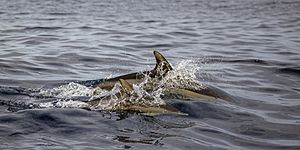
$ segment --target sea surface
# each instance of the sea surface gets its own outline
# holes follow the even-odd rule
[[[0,0],[0,149],[173,149],[220,149],[300,149],[300,0],[294,0],[125,0]],[[80,98],[88,95],[89,87],[107,78],[134,72],[149,70],[155,66],[154,50],[161,52],[175,68],[184,68],[187,77],[196,77],[199,82],[217,88],[230,95],[234,100],[229,101],[221,99],[215,101],[199,100],[186,101],[179,99],[173,99],[177,108],[189,115],[173,115],[144,116],[138,113],[125,113],[105,111],[92,111],[74,107],[62,108],[47,106],[43,108],[35,108],[33,104],[52,102],[62,98]],[[47,95],[35,95],[42,91]]]

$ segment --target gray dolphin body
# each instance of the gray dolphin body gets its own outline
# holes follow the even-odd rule
[[[111,90],[117,82],[121,84],[121,91],[115,95],[121,102],[107,106],[101,109],[119,111],[137,111],[148,114],[148,115],[170,113],[183,114],[175,108],[170,105],[166,104],[156,105],[150,105],[143,103],[135,103],[139,101],[139,102],[154,99],[148,96],[142,97],[138,97],[132,88],[132,84],[138,84],[142,82],[146,76],[154,80],[147,86],[150,86],[150,91],[154,91],[151,89],[151,85],[154,85],[164,77],[165,77],[167,73],[173,69],[164,56],[158,52],[154,50],[154,54],[156,61],[156,65],[154,69],[150,71],[146,71],[138,73],[133,73],[116,77],[114,78],[108,79],[101,83],[94,86],[95,88],[99,88],[107,90]],[[199,88],[183,86],[173,86],[171,87],[166,87],[163,91],[163,95],[167,98],[178,98],[188,100],[192,99],[193,100],[212,100],[220,98],[227,99],[228,97],[226,93],[216,88],[208,86],[204,88]],[[110,97],[104,97],[88,101],[87,103],[89,107],[97,107],[101,102],[110,100]],[[197,84],[196,82],[191,84]]]

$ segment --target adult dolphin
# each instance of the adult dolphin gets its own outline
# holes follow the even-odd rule
[[[157,81],[158,81],[167,75],[169,71],[173,70],[173,69],[170,64],[167,60],[162,54],[157,51],[153,51],[156,61],[156,65],[154,69],[149,71],[140,72],[128,74],[108,79],[94,86],[95,88],[99,88],[107,90],[111,90],[115,85],[117,83],[121,80],[120,79],[124,80],[130,84],[137,84],[141,83],[146,76],[148,76],[152,79],[156,79],[149,85],[155,85]],[[170,87],[168,88],[163,90],[165,96],[176,97],[187,99],[207,99],[211,100],[219,98],[224,99],[230,99],[230,95],[217,88],[206,85],[206,86],[201,88],[197,88],[190,86],[182,86],[178,85],[180,86]],[[199,83],[191,83],[191,85],[194,85]]]
[[[103,89],[110,90],[114,87],[115,84],[119,82],[120,79],[126,80],[128,83],[133,84],[141,83],[146,74],[147,75],[152,78],[160,78],[164,76],[165,76],[168,71],[173,70],[171,66],[164,56],[160,53],[157,51],[155,51],[153,52],[156,60],[156,65],[154,69],[150,71],[148,71],[132,73],[116,77],[108,79],[94,86],[95,88],[99,88]]]

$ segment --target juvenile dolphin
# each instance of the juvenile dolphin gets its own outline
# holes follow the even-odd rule
[[[116,95],[120,101],[116,103],[103,108],[104,110],[121,111],[135,111],[140,112],[145,115],[151,116],[161,114],[169,114],[188,115],[183,113],[182,113],[172,106],[166,104],[152,105],[148,103],[144,103],[143,101],[148,101],[154,98],[147,96],[139,97],[135,92],[131,84],[127,82],[127,81],[123,79],[119,79],[120,85],[121,83],[121,88],[120,92],[116,94]],[[104,98],[100,98],[89,101],[86,103],[91,107],[97,107],[97,105],[103,101],[107,101],[110,100],[105,97]]]

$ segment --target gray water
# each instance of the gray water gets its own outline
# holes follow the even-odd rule
[[[300,1],[296,0],[171,0],[132,0],[128,1],[116,0],[90,1],[72,0],[0,0],[0,149],[167,149],[300,149],[300,143],[300,5]],[[42,101],[35,97],[31,97],[21,92],[25,89],[49,89],[73,82],[78,82],[86,85],[102,81],[98,79],[149,69],[155,65],[152,50],[158,50],[175,66],[182,61],[191,60],[201,69],[196,74],[199,81],[218,88],[234,97],[234,101],[221,100],[217,102],[205,101],[183,101],[175,98],[175,106],[190,116],[165,115],[149,117],[134,113],[123,113],[90,111],[77,108],[56,108],[40,109],[14,108],[18,103]]]

